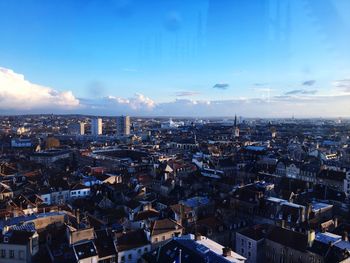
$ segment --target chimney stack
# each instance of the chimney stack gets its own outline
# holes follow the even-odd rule
[[[310,229],[308,230],[307,230],[308,246],[311,247],[315,239],[315,231]]]
[[[196,241],[200,241],[202,236],[201,235],[201,234],[197,232],[195,235],[195,239]]]
[[[333,219],[334,223],[334,228],[337,228],[338,226],[338,218],[336,217]]]
[[[280,227],[283,228],[285,228],[285,220],[282,219],[280,223]]]
[[[223,249],[222,247],[223,254],[221,254],[225,257],[226,257],[230,256],[232,251],[230,247],[224,247]]]

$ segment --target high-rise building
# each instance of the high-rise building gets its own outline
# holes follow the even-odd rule
[[[102,119],[100,118],[94,118],[93,120],[92,118],[91,127],[91,134],[95,136],[103,134],[102,133]]]
[[[117,117],[116,125],[117,135],[129,135],[130,133],[130,117],[128,116],[121,116]]]
[[[68,125],[68,133],[74,135],[84,135],[85,133],[85,123],[81,122],[77,122],[79,123],[72,123]]]
[[[239,129],[237,121],[237,117],[235,114],[234,125],[234,136],[235,138],[239,137],[240,130]]]

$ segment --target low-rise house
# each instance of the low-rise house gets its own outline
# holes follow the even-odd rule
[[[146,230],[147,235],[152,245],[152,248],[157,247],[158,247],[163,244],[167,241],[176,236],[181,236],[183,232],[183,228],[181,225],[170,219],[166,218],[166,219],[157,220],[151,223],[150,227]]]
[[[171,218],[181,225],[186,226],[193,223],[197,220],[197,217],[195,212],[194,209],[184,204],[176,204],[170,206],[170,214]]]
[[[29,263],[34,262],[33,257],[38,253],[39,249],[39,237],[34,227],[28,226],[24,226],[20,227],[15,227],[7,231],[3,231],[0,235],[0,263],[16,263],[25,262]]]
[[[115,243],[118,254],[118,262],[123,263],[137,263],[140,259],[143,254],[149,252],[151,249],[151,245],[144,231],[142,230],[134,230],[126,233],[116,234],[116,238]]]
[[[85,198],[91,195],[91,190],[89,186],[86,186],[82,184],[78,183],[73,186],[70,191],[70,196],[72,199],[81,198]]]
[[[76,260],[76,263],[97,263],[99,258],[96,247],[93,241],[85,241],[87,242],[75,244],[72,246]]]
[[[236,233],[236,251],[246,258],[246,263],[261,263],[265,262],[264,243],[265,236],[267,233],[268,225],[255,225],[255,226],[247,228],[241,230]]]

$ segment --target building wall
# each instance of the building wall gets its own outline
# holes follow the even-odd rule
[[[266,239],[265,242],[265,254],[266,262],[273,263],[324,263],[323,258],[318,255],[311,253],[312,252],[302,251],[296,250],[292,248],[283,246],[283,245],[275,242],[268,239]]]
[[[73,198],[80,198],[90,196],[90,188],[85,188],[87,189],[72,190],[70,193],[70,197]]]
[[[128,116],[121,116],[117,118],[117,123],[116,121],[117,129],[117,134],[120,135],[129,135],[130,133],[130,117]]]
[[[12,244],[0,243],[0,262],[3,263],[16,263],[31,262],[31,257],[29,253],[28,249],[26,245],[16,245]],[[10,258],[10,251],[13,251],[13,258]],[[3,257],[3,253],[5,250],[5,257]]]
[[[100,118],[94,118],[93,120],[92,118],[91,125],[91,134],[95,136],[103,134],[102,133],[102,119]]]
[[[124,251],[118,251],[118,262],[123,263],[123,262],[128,263],[137,263],[139,259],[140,259],[142,255],[150,251],[151,251],[151,245],[148,245]]]
[[[237,232],[236,235],[236,252],[243,256],[247,259],[245,263],[259,263],[263,262],[264,258],[263,249],[264,240],[262,239],[258,241],[249,238]]]
[[[98,256],[93,256],[95,257],[92,257],[84,259],[79,260],[78,263],[98,263]]]

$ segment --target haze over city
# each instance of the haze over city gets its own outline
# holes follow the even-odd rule
[[[345,0],[301,1],[245,1],[213,0],[175,1],[108,0],[103,2],[95,0],[73,1],[25,1],[0,1],[0,114],[61,113],[74,113],[98,115],[169,116],[228,116],[233,117],[235,113],[248,117],[350,117],[350,20],[348,13],[350,2]]]

